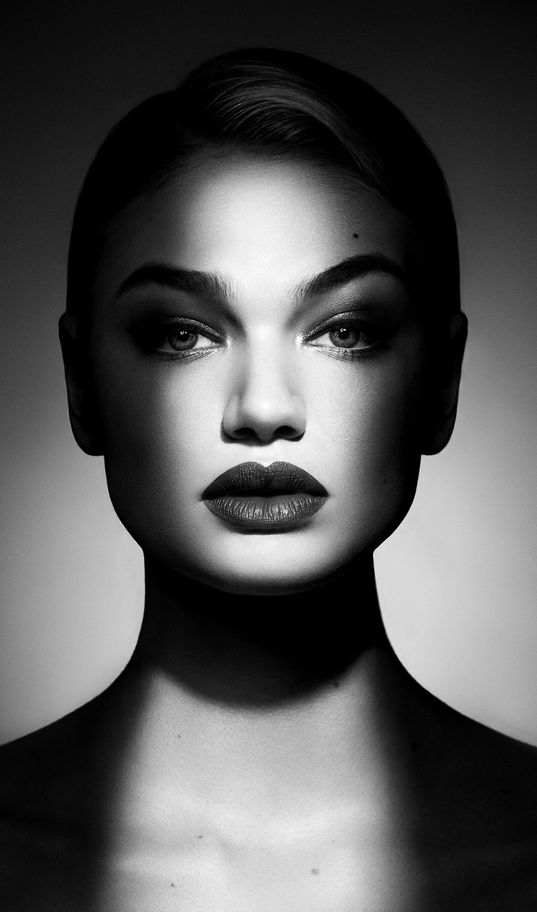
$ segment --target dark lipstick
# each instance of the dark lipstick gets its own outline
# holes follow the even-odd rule
[[[289,530],[303,524],[320,509],[328,497],[328,493],[322,484],[311,475],[293,464],[285,462],[275,462],[266,467],[257,462],[246,462],[238,465],[218,476],[203,492],[202,497],[207,507],[212,513],[244,531],[276,532]]]

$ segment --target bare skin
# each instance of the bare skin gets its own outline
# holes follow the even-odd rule
[[[464,333],[463,317],[453,314],[446,343],[450,353],[435,385],[426,370],[428,338],[417,302],[422,292],[421,253],[413,231],[387,204],[345,176],[301,163],[218,157],[129,205],[111,227],[93,291],[91,345],[92,383],[83,375],[73,314],[61,321],[72,425],[82,449],[104,455],[110,493],[118,514],[147,555],[146,619],[134,658],[118,680],[88,706],[1,751],[0,801],[4,859],[0,897],[9,912],[448,912],[530,912],[537,904],[536,752],[465,719],[424,691],[401,667],[382,630],[373,576],[372,553],[400,522],[413,499],[421,452],[438,452],[449,439],[455,415]],[[248,460],[292,462],[316,477],[328,489],[327,501],[307,523],[288,532],[244,534],[206,508],[202,492],[218,474]]]
[[[17,912],[89,910],[102,912],[275,910],[325,912],[445,910],[533,910],[537,897],[537,826],[536,751],[460,716],[422,689],[400,666],[380,626],[372,583],[359,610],[341,612],[336,634],[328,637],[320,622],[326,613],[327,591],[307,592],[269,608],[270,599],[248,600],[248,621],[236,611],[233,625],[218,616],[233,604],[225,594],[213,601],[210,623],[199,609],[203,588],[148,570],[148,614],[136,652],[120,679],[89,705],[1,750],[3,864],[1,886],[4,907]],[[352,579],[331,582],[329,590],[345,602]],[[172,583],[181,585],[181,605],[171,614]],[[268,611],[273,623],[269,637],[259,620]]]

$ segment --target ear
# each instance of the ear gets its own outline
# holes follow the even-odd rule
[[[78,320],[73,314],[64,313],[59,320],[59,334],[63,357],[71,427],[76,441],[83,451],[89,455],[103,455],[102,434],[92,386],[88,357],[84,346],[80,339]]]
[[[426,381],[428,385],[425,395],[425,423],[422,450],[423,455],[432,455],[441,451],[449,441],[453,430],[457,409],[462,363],[467,336],[467,318],[461,311],[450,315],[448,326],[448,338],[441,343],[437,362],[430,367]]]

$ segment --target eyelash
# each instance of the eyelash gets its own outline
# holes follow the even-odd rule
[[[388,335],[388,331],[377,324],[359,318],[354,314],[341,314],[318,327],[305,338],[305,342],[313,347],[317,347],[332,357],[348,360],[375,357],[381,349],[385,347]],[[356,332],[367,341],[363,348],[348,348],[321,344],[315,341],[324,336],[342,329]]]
[[[219,347],[223,341],[219,335],[204,324],[194,320],[181,318],[179,319],[149,319],[134,327],[133,332],[136,341],[143,351],[161,360],[196,359]],[[184,332],[196,335],[198,339],[194,344],[202,337],[212,343],[198,348],[191,348],[163,351],[159,346],[169,344],[173,348],[169,340],[173,332]]]
[[[192,319],[180,318],[169,319],[149,318],[136,325],[131,332],[143,352],[160,360],[171,360],[196,359],[222,346],[224,341],[220,335],[204,324]],[[345,360],[374,357],[384,346],[388,332],[376,324],[360,319],[354,314],[340,314],[315,329],[302,338],[304,342],[330,356]],[[316,341],[324,336],[342,329],[357,332],[367,340],[363,348],[347,348],[342,346],[323,344]],[[168,344],[173,349],[170,337],[173,332],[185,332],[198,336],[192,348],[163,351],[161,346]],[[212,344],[194,347],[201,337]]]

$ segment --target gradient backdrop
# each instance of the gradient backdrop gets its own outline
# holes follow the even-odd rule
[[[537,462],[537,307],[537,165],[537,14],[531,2],[335,2],[318,6],[304,2],[124,2],[120,0],[32,4],[22,0],[2,25],[2,210],[1,454],[0,643],[0,737],[6,740],[60,716],[104,688],[117,675],[132,650],[140,620],[143,592],[140,555],[108,505],[101,460],[83,456],[70,437],[56,328],[64,297],[66,251],[74,201],[93,152],[111,126],[132,104],[173,84],[202,58],[233,47],[256,44],[275,45],[310,53],[362,75],[397,103],[420,129],[444,165],[460,226],[463,300],[471,325],[458,426],[447,452],[424,460],[420,490],[411,516],[378,554],[379,586],[390,636],[403,661],[424,685],[462,711],[493,726],[537,743]]]

